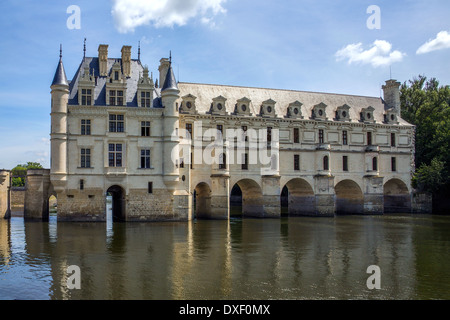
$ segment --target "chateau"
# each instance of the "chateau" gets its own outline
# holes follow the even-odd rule
[[[107,44],[98,46],[98,57],[84,57],[71,82],[67,79],[61,56],[51,87],[51,168],[49,174],[48,195],[55,194],[58,202],[58,221],[105,221],[107,208],[106,194],[112,195],[113,219],[117,221],[185,221],[196,218],[229,219],[232,204],[238,204],[243,216],[260,217],[280,217],[282,211],[290,215],[333,216],[339,214],[381,214],[391,212],[411,212],[412,200],[411,176],[414,171],[414,127],[400,118],[399,82],[389,79],[383,86],[383,98],[286,90],[177,82],[171,64],[171,58],[160,59],[157,80],[140,60],[131,58],[131,46],[123,46],[119,58],[110,58]],[[33,187],[32,175],[29,184]]]

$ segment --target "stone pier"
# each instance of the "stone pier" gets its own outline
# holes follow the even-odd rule
[[[24,212],[24,220],[34,220],[47,221],[49,217],[49,207],[48,203],[49,199],[50,175],[50,169],[29,169],[27,172],[27,185],[26,183],[27,190],[25,195]]]
[[[0,219],[3,218],[7,219],[10,218],[11,211],[10,208],[11,207],[10,188],[11,188],[10,181],[11,172],[8,170],[0,170]]]

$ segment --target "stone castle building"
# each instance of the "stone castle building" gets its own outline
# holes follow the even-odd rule
[[[333,216],[337,214],[381,214],[387,212],[410,212],[412,200],[411,176],[414,171],[414,127],[400,117],[399,82],[389,79],[383,87],[384,98],[222,85],[176,82],[171,65],[171,59],[161,58],[156,81],[139,59],[132,59],[130,46],[123,46],[120,58],[110,58],[107,44],[98,46],[98,57],[84,57],[71,82],[67,79],[61,56],[51,87],[51,161],[49,194],[57,195],[58,202],[58,221],[106,221],[106,195],[111,194],[114,220],[133,221],[183,221],[198,218],[228,219],[234,199],[241,206],[243,216],[264,217],[279,217],[283,210],[292,215]]]

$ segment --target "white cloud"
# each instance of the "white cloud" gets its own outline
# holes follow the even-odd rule
[[[395,62],[400,62],[406,54],[403,53],[397,50],[392,51],[392,45],[388,42],[384,40],[375,40],[370,49],[364,50],[361,43],[354,44],[350,44],[338,51],[337,51],[335,55],[338,61],[348,59],[349,64],[355,63],[370,64],[374,67],[386,66],[391,64]]]
[[[168,27],[172,27],[175,25],[184,26],[190,19],[199,18],[202,23],[213,25],[212,18],[218,14],[226,12],[222,5],[227,0],[114,0],[112,11],[113,16],[117,30],[122,33],[133,32],[135,28],[144,25],[152,24],[155,28]]]
[[[449,48],[450,48],[450,34],[446,31],[442,31],[437,34],[437,35],[435,39],[431,39],[420,47],[416,52],[416,54],[423,54],[438,50]]]

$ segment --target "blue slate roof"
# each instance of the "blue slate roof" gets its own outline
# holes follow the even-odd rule
[[[78,83],[84,71],[86,64],[89,68],[89,72],[96,78],[96,85],[94,91],[94,97],[93,106],[106,106],[106,87],[107,77],[100,76],[99,69],[99,61],[98,57],[85,57],[78,68],[69,86],[69,105],[78,105]],[[137,107],[137,95],[138,81],[143,72],[144,68],[139,60],[135,59],[131,59],[131,72],[130,76],[126,81],[127,86],[126,95],[126,107]],[[155,87],[153,94],[154,99],[151,107],[156,108],[163,108],[160,99],[160,95],[161,89]],[[122,65],[122,59],[107,58],[107,69],[109,74],[114,63],[118,62]]]
[[[177,82],[176,81],[171,64],[170,63],[165,80],[163,86],[161,90],[162,91],[164,91],[170,89],[178,90]]]
[[[68,83],[65,71],[62,60],[62,58],[60,58],[54,77],[52,82],[51,86],[56,85],[68,85]]]

